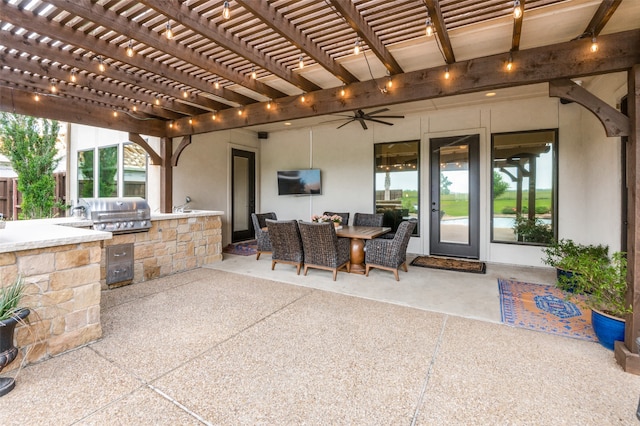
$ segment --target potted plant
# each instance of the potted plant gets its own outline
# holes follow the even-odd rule
[[[545,264],[556,268],[558,287],[566,291],[575,292],[575,283],[573,277],[576,272],[583,257],[587,257],[593,259],[593,261],[608,260],[608,246],[604,245],[587,245],[576,243],[570,239],[562,239],[560,240],[553,240],[552,243],[543,249],[544,256],[542,260]]]
[[[13,283],[6,287],[0,288],[0,371],[9,364],[16,358],[18,351],[14,344],[14,331],[17,324],[25,321],[30,312],[27,308],[20,307],[20,302],[25,290],[25,285],[20,275]],[[15,379],[11,378],[0,378],[0,396],[7,394],[15,387]]]
[[[584,255],[578,257],[575,265],[577,273],[573,278],[578,291],[586,293],[585,303],[592,311],[592,324],[595,333],[602,345],[611,350],[614,346],[614,340],[624,340],[625,316],[632,312],[632,305],[627,299],[627,265],[626,252],[616,252],[610,258],[595,260],[592,256]]]
[[[337,229],[340,225],[342,221],[342,217],[338,215],[334,214],[335,215],[313,215],[311,219],[312,219],[312,222],[332,222]]]

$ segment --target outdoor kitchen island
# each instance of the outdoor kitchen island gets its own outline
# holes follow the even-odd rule
[[[0,286],[9,285],[19,274],[28,285],[23,305],[31,309],[30,327],[17,326],[16,339],[20,352],[17,359],[8,366],[8,370],[17,368],[25,354],[29,363],[39,361],[83,345],[101,337],[100,304],[102,289],[108,291],[105,283],[104,256],[109,247],[133,243],[134,274],[131,280],[116,285],[130,284],[183,271],[222,260],[221,211],[199,211],[170,214],[151,214],[151,227],[145,232],[115,234],[94,230],[92,221],[87,219],[63,218],[23,221],[7,221],[5,229],[0,229]]]

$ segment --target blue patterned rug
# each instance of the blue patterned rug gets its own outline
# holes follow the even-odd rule
[[[597,342],[591,323],[591,311],[582,304],[583,296],[572,294],[568,300],[566,293],[554,286],[527,283],[509,280],[498,279],[501,307],[501,316],[502,322],[508,325],[579,339]]]
[[[232,254],[246,256],[257,255],[257,241],[253,240],[248,241],[230,244],[223,248],[222,253]]]

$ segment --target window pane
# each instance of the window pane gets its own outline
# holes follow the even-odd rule
[[[499,134],[494,134],[492,138],[493,142],[492,209],[492,231],[493,241],[504,242],[516,242],[528,244],[547,244],[554,238],[556,226],[555,178],[557,130],[536,131]]]
[[[399,224],[404,220],[413,219],[417,221],[419,216],[419,141],[401,142],[374,144],[375,166],[375,197],[376,213],[384,213],[383,226],[390,227],[394,233],[397,229]],[[412,235],[418,235],[418,225]]]
[[[77,171],[78,187],[78,198],[89,198],[93,197],[94,192],[94,150],[78,151]]]
[[[117,197],[117,181],[118,159],[118,146],[111,146],[113,147],[99,148],[99,197]]]
[[[146,181],[147,159],[147,155],[143,148],[136,144],[132,143],[123,144],[123,171],[124,175],[123,180],[124,185],[123,192],[123,196],[128,197],[139,197],[146,198]]]

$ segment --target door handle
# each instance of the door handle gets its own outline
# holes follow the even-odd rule
[[[431,211],[432,212],[436,212],[440,210],[438,209],[432,208]]]

